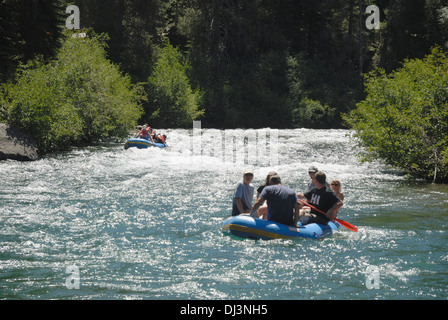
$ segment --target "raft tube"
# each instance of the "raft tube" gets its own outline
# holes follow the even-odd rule
[[[150,141],[146,139],[136,138],[132,138],[128,140],[127,140],[124,146],[125,149],[127,149],[131,147],[135,147],[141,149],[145,149],[150,147],[167,148],[167,145],[165,144],[159,143],[155,143]]]
[[[335,231],[339,229],[341,225],[337,222],[330,222],[326,225],[313,223],[303,226],[299,221],[298,228],[275,222],[252,217],[245,215],[239,215],[228,218],[224,223],[222,227],[223,232],[244,238],[269,240],[272,239],[293,239],[302,238],[321,239],[332,235]]]

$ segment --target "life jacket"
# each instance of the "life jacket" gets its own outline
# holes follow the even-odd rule
[[[164,144],[166,140],[164,136],[159,134],[158,136],[157,134],[157,138],[159,142]]]
[[[148,138],[148,134],[151,128],[149,127],[145,128],[147,129],[142,129],[140,133],[140,137],[144,138]]]

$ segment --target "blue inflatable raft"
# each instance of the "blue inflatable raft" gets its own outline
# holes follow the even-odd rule
[[[275,222],[251,217],[246,215],[240,215],[228,218],[224,223],[222,227],[223,232],[244,238],[269,240],[270,239],[282,239],[280,238],[291,239],[304,238],[319,239],[331,236],[335,231],[339,229],[341,225],[337,222],[329,222],[328,225],[324,225],[313,223],[303,226],[299,221],[299,228],[289,226]]]
[[[132,138],[128,140],[127,140],[124,146],[125,149],[132,148],[130,147],[135,147],[141,149],[145,149],[150,147],[167,148],[167,145],[165,144],[159,143],[155,143],[150,141],[146,139],[138,138]]]

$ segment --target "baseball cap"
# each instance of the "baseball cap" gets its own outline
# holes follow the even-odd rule
[[[315,173],[319,171],[317,167],[315,166],[311,166],[308,170],[309,173]]]

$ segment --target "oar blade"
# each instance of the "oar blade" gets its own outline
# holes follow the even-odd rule
[[[345,221],[339,219],[335,219],[338,223],[354,232],[357,232],[358,230],[359,229],[355,226]],[[303,204],[308,206],[325,215],[325,212],[322,211],[314,207],[308,203],[299,199],[299,202],[303,203]]]
[[[335,219],[338,223],[354,232],[357,232],[358,230],[359,229],[355,226],[343,220],[337,219]]]

